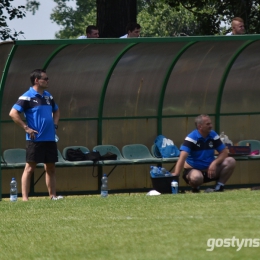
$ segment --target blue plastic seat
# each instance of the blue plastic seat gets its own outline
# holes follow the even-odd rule
[[[67,167],[65,166],[74,166],[74,163],[69,161],[66,161],[63,157],[60,151],[58,150],[57,149],[58,153],[58,162],[55,163],[55,166],[61,167],[63,166]]]
[[[21,168],[25,166],[26,164],[26,150],[24,149],[19,148],[15,148],[13,149],[8,149],[3,152],[3,158],[4,162],[6,162],[7,167]]]
[[[131,160],[135,163],[161,163],[162,159],[153,157],[146,145],[140,144],[129,144],[131,145],[127,145],[123,146],[122,150],[122,154],[124,158]]]

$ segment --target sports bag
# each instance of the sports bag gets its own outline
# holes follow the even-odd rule
[[[178,157],[180,154],[180,152],[178,148],[174,145],[173,141],[169,139],[162,135],[160,135],[156,137],[155,142],[154,142],[156,146],[162,157],[163,158],[167,158]]]
[[[96,162],[100,160],[101,160],[101,156],[99,152],[95,150],[91,151],[90,151],[85,154],[85,158],[87,158],[84,160],[93,160],[91,161]]]
[[[113,153],[109,152],[108,151],[105,155],[101,156],[101,160],[117,160],[117,155]]]
[[[82,152],[80,148],[76,149],[69,148],[66,152],[66,158],[70,161],[81,161],[86,160],[86,155]]]

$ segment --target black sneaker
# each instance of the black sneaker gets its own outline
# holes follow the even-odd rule
[[[223,186],[219,186],[221,187],[217,190],[212,188],[208,188],[204,191],[205,193],[218,192],[223,192],[224,190]]]

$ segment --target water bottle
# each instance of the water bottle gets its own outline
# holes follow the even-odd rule
[[[162,167],[160,170],[160,174],[165,177],[167,177],[171,176],[171,173],[164,168]]]
[[[104,174],[101,180],[102,183],[101,188],[101,197],[107,197],[108,195],[108,178],[106,174]]]
[[[158,167],[154,166],[150,166],[151,170],[151,174],[152,173],[156,175],[159,173]]]
[[[177,181],[173,181],[171,182],[172,194],[178,194],[178,182]]]
[[[10,190],[10,201],[14,202],[17,201],[17,183],[15,178],[13,177],[11,181],[10,186],[11,187]]]
[[[221,132],[220,136],[220,140],[221,140],[224,145],[225,143],[225,136],[224,132]]]
[[[55,134],[55,142],[58,142],[59,141],[59,137]]]
[[[172,176],[170,172],[168,171],[166,171],[164,175],[166,177],[171,177]]]

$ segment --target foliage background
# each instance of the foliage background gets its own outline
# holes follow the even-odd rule
[[[75,38],[85,33],[86,26],[92,24],[97,24],[100,32],[100,36],[106,38],[119,37],[126,33],[125,28],[128,22],[138,21],[142,28],[141,36],[150,37],[157,37],[178,36],[184,34],[191,35],[219,35],[224,34],[230,30],[230,25],[232,18],[237,16],[243,18],[245,22],[246,32],[250,34],[260,33],[260,7],[259,0],[73,0],[77,3],[75,10],[67,5],[71,0],[48,0],[53,1],[57,4],[50,16],[51,20],[60,26],[60,30],[54,37],[61,39]],[[40,1],[34,0],[27,0],[26,7],[22,6],[17,6],[17,2],[13,0],[2,0],[0,4],[0,36],[2,40],[11,39],[16,39],[21,32],[11,31],[8,26],[8,19],[23,19],[26,15],[25,9],[29,12],[37,15],[37,11],[41,6]]]

